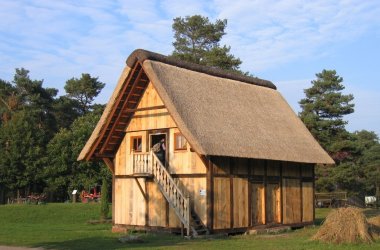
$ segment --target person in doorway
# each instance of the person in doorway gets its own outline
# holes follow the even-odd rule
[[[152,151],[157,155],[157,157],[165,167],[166,146],[165,143],[165,138],[162,138],[161,140],[152,147]]]

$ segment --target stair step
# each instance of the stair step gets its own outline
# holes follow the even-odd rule
[[[205,232],[209,232],[208,231],[207,229],[199,229],[201,230],[196,230],[197,233]]]

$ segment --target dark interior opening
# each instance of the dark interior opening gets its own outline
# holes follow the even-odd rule
[[[152,134],[151,136],[150,149],[157,143],[161,141],[161,139],[163,139],[164,137],[165,141],[165,146],[167,146],[166,139],[166,134]]]

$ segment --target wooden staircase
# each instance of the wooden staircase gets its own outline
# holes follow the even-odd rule
[[[139,176],[149,175],[153,177],[154,180],[157,184],[160,190],[186,229],[187,231],[187,236],[196,236],[209,234],[209,230],[202,222],[196,213],[192,208],[190,196],[181,190],[177,182],[173,178],[161,162],[157,157],[156,154],[151,151],[150,153],[137,154],[133,156],[134,173]]]

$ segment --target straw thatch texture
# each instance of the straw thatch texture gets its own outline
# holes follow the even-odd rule
[[[100,119],[90,137],[81,152],[77,159],[78,161],[83,160],[89,158],[89,154],[91,150],[94,146],[97,140],[98,140],[102,130],[105,129],[106,124],[106,120],[108,119],[111,114],[111,112],[113,109],[116,101],[119,95],[122,95],[121,90],[130,71],[130,69],[127,65],[123,70],[123,71],[120,77],[117,85],[112,95],[109,100],[105,109]]]
[[[195,150],[200,154],[209,155],[267,159],[308,163],[334,164],[334,162],[315,140],[307,129],[280,94],[274,89],[248,84],[234,80],[214,76],[150,60],[145,60],[143,67],[181,131]]]
[[[341,208],[334,210],[328,214],[323,224],[318,231],[311,239],[329,243],[353,243],[364,242],[369,243],[373,241],[373,238],[371,234],[367,220],[361,209],[350,207],[346,208]]]
[[[140,49],[137,49],[129,56],[126,62],[128,66],[132,68],[136,62],[140,62],[141,64],[146,60],[158,61],[163,63],[198,72],[203,73],[214,76],[231,79],[260,86],[276,89],[276,86],[272,82],[255,77],[251,77],[219,69],[219,68],[205,66],[184,61],[182,61],[172,57],[169,57],[156,53]]]

